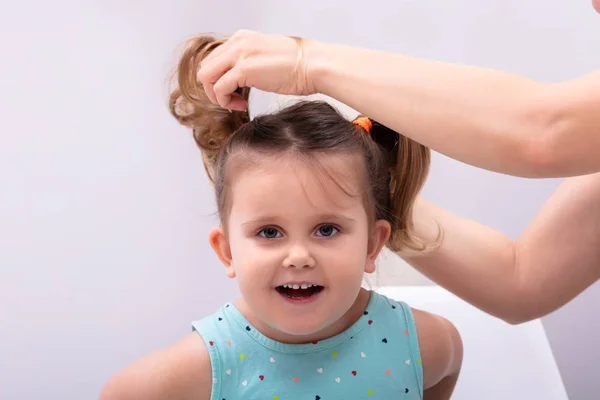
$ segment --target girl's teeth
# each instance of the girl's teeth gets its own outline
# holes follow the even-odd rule
[[[317,285],[309,284],[304,284],[300,285],[296,284],[285,284],[281,286],[285,287],[283,288],[296,289],[307,289]]]

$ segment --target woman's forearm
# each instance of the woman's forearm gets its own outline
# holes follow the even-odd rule
[[[516,248],[514,242],[499,232],[469,219],[462,218],[438,207],[422,198],[418,198],[414,207],[415,234],[429,242],[436,240],[440,226],[444,234],[441,247],[427,254],[414,256],[400,254],[401,257],[416,269],[436,283],[454,293],[468,302],[488,313],[512,323],[521,322],[524,317],[520,312],[526,313],[520,288],[518,272],[516,266]]]
[[[416,234],[428,241],[435,239],[438,233],[438,223],[443,232],[443,240],[439,248],[427,254],[415,256],[400,255],[410,264],[432,280],[484,311],[512,323],[519,323],[543,316],[563,306],[600,278],[600,173],[566,179],[543,206],[521,236],[515,242],[495,230],[478,223],[452,214],[420,198],[415,202],[414,217]]]
[[[307,69],[317,91],[334,98],[445,155],[469,164],[497,172],[526,177],[566,176],[590,172],[600,167],[600,157],[594,157],[585,138],[573,147],[574,136],[580,139],[597,123],[596,130],[600,129],[600,112],[590,112],[595,101],[578,95],[583,89],[574,84],[547,84],[519,76],[490,69],[419,59],[386,52],[339,45],[311,42],[307,52]],[[587,114],[591,115],[578,126],[570,121]],[[600,152],[600,131],[595,142],[596,150]],[[600,85],[595,93],[588,95],[600,99]],[[564,152],[567,142],[571,146],[570,155]]]

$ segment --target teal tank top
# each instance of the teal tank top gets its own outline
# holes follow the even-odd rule
[[[254,328],[232,303],[227,303],[215,313],[192,324],[193,329],[203,338],[209,351],[212,367],[212,382],[211,400],[324,400],[353,399],[385,400],[396,399],[409,400],[422,399],[423,393],[422,367],[417,335],[412,311],[407,304],[393,300],[372,291],[369,302],[361,318],[345,331],[335,336],[315,343],[299,344],[286,344],[269,339]]]

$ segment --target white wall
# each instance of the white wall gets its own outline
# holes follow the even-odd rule
[[[206,234],[215,220],[213,199],[197,151],[188,133],[171,119],[165,108],[165,77],[173,65],[176,47],[188,36],[200,32],[230,33],[242,27],[409,53],[413,55],[498,67],[540,79],[559,80],[599,67],[600,61],[600,17],[594,15],[588,2],[463,0],[452,2],[371,0],[367,6],[360,1],[296,2],[263,1],[226,3],[186,0],[164,1],[25,0],[0,2],[0,179],[0,399],[94,399],[104,381],[117,369],[156,348],[167,345],[190,330],[190,323],[238,294],[234,282],[227,281],[206,241]],[[478,170],[437,155],[425,195],[443,207],[490,225],[515,238],[558,184],[556,180],[527,181]],[[588,399],[600,391],[600,365],[598,314],[592,307],[600,301],[600,288],[597,284],[577,302],[544,320],[571,399]],[[405,282],[422,282],[419,276],[404,268],[401,273]],[[392,269],[403,266],[389,256],[381,264]]]

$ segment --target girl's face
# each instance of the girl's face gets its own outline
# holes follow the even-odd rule
[[[600,0],[592,0],[592,3],[596,11],[600,13]]]
[[[389,224],[383,220],[370,224],[363,200],[364,183],[359,172],[361,167],[357,157],[341,155],[318,156],[318,164],[326,169],[315,172],[314,163],[308,165],[289,157],[280,157],[275,161],[260,163],[246,170],[234,173],[229,194],[231,208],[226,231],[217,227],[211,234],[211,244],[226,266],[229,277],[236,277],[243,297],[239,307],[249,320],[264,333],[280,341],[299,342],[329,332],[334,324],[343,319],[357,301],[364,273],[374,272],[376,258],[391,233]]]

